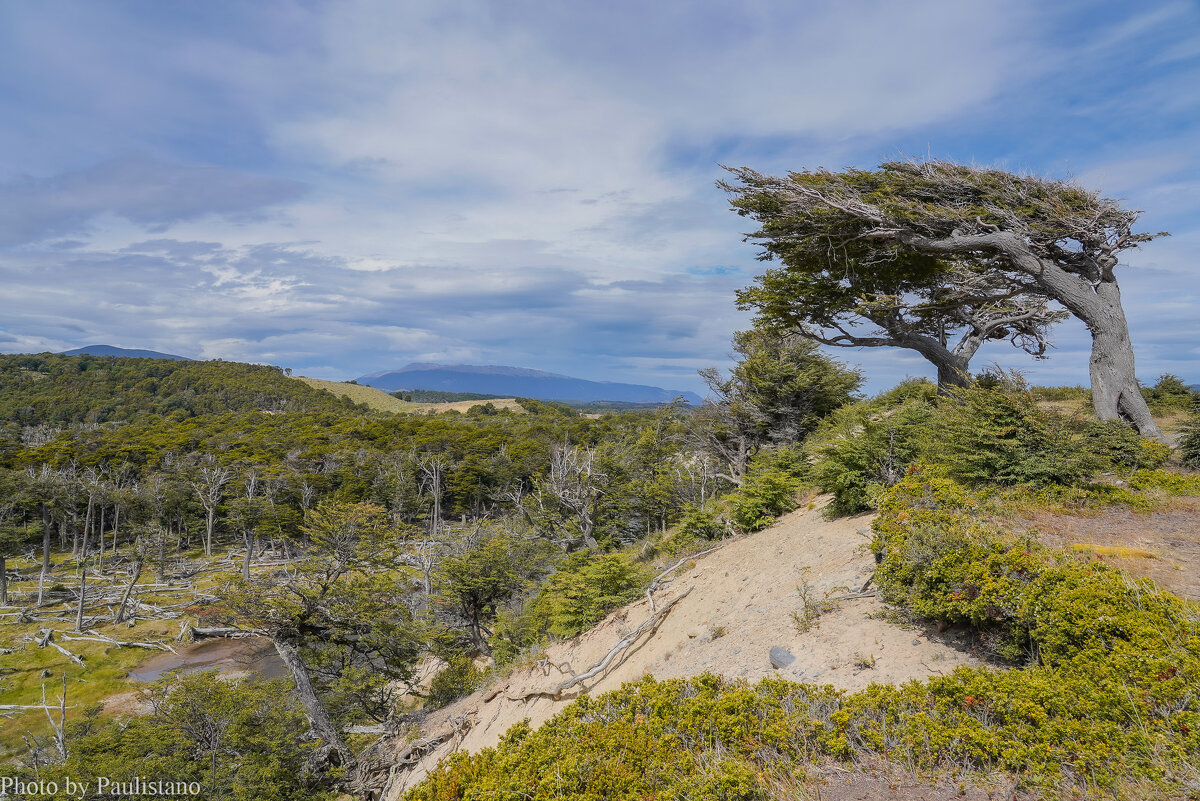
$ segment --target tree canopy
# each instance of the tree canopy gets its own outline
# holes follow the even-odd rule
[[[832,336],[805,329],[836,344],[899,344],[929,353],[890,334],[882,342],[854,341],[854,332],[836,332],[840,321],[852,313],[887,330],[880,320],[905,321],[908,335],[946,343],[951,331],[964,331],[967,340],[1005,337],[1036,354],[1044,352],[1046,327],[1060,318],[1045,305],[1055,301],[1087,325],[1093,336],[1091,371],[1095,411],[1103,419],[1127,418],[1144,433],[1158,434],[1134,375],[1134,358],[1115,273],[1120,253],[1157,236],[1132,230],[1140,213],[1069,182],[941,161],[887,162],[875,170],[796,171],[781,179],[746,168],[731,169],[738,182],[721,182],[738,213],[756,218],[763,226],[747,238],[764,243],[764,258],[779,258],[802,277],[794,289],[818,291],[792,315],[817,329],[835,328]],[[779,276],[743,296],[744,303],[785,319],[787,283]],[[981,322],[963,322],[966,314]]]

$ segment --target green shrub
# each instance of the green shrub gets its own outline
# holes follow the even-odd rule
[[[1165,464],[1170,455],[1170,447],[1161,442],[1140,436],[1133,428],[1123,421],[1115,420],[1106,421],[1092,420],[1083,426],[1081,447],[1098,458],[1100,470],[1123,472],[1141,469],[1155,469]]]
[[[1183,602],[1143,581],[1136,581],[1106,565],[1055,554],[1026,538],[1016,537],[976,519],[971,512],[976,502],[938,468],[920,466],[888,495],[875,522],[873,547],[883,556],[875,576],[884,598],[920,617],[967,624],[991,636],[992,648],[998,655],[1013,661],[1027,657],[1047,666],[1058,666],[1084,653],[1097,657],[1124,647],[1147,654],[1165,649],[1168,640],[1189,629]]]
[[[1091,476],[1103,465],[1076,433],[1070,417],[1039,407],[1035,398],[1018,376],[1007,374],[992,385],[953,390],[941,405],[934,424],[939,436],[931,440],[931,453],[946,465],[950,475],[970,485],[1041,486],[1052,484],[1071,485]]]
[[[1136,490],[1160,490],[1169,495],[1182,496],[1189,496],[1200,495],[1200,476],[1194,475],[1188,475],[1172,471],[1159,469],[1157,470],[1141,470],[1134,473],[1129,480],[1129,486]]]
[[[854,514],[875,508],[878,494],[899,480],[907,466],[921,454],[924,431],[935,413],[924,385],[907,383],[874,400],[845,407],[834,413],[814,436],[808,448],[813,455],[812,479],[819,488],[834,495],[827,509],[830,515]]]
[[[563,561],[521,613],[529,619],[509,624],[508,631],[524,629],[524,637],[529,638],[535,631],[539,640],[548,634],[563,637],[576,636],[596,624],[610,611],[638,597],[649,577],[647,570],[620,553],[599,554],[592,552],[577,552]]]
[[[439,708],[447,705],[458,699],[471,693],[481,684],[485,672],[475,666],[474,660],[462,653],[451,655],[447,662],[447,666],[432,679],[426,698],[427,704],[433,708]]]
[[[1091,405],[1091,390],[1081,386],[1070,387],[1066,386],[1050,387],[1034,386],[1029,389],[1037,401],[1075,401]]]
[[[684,512],[680,520],[678,530],[679,539],[684,542],[711,541],[723,538],[727,532],[715,513],[705,507],[691,507]]]
[[[1173,412],[1188,410],[1195,398],[1195,394],[1183,380],[1177,376],[1170,374],[1162,374],[1151,388],[1142,388],[1142,393],[1153,414],[1169,414]]]
[[[1180,446],[1181,452],[1181,462],[1187,467],[1200,470],[1200,398],[1193,402],[1189,418],[1183,429]]]
[[[790,511],[796,507],[796,495],[802,487],[806,466],[800,452],[794,447],[782,447],[773,450],[760,452],[751,464],[742,485],[728,495],[727,501],[731,521],[742,531],[748,533],[759,531],[772,524],[780,514]]]

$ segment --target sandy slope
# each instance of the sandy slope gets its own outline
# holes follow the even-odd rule
[[[604,673],[584,685],[589,694],[601,693],[648,673],[663,679],[709,672],[755,680],[772,674],[800,681],[815,681],[853,690],[875,682],[897,683],[947,671],[974,660],[950,636],[928,635],[924,630],[896,625],[875,616],[883,607],[875,597],[843,601],[806,632],[798,632],[791,615],[801,606],[797,587],[806,580],[817,598],[859,591],[870,576],[875,562],[866,549],[869,515],[827,522],[815,508],[792,513],[764,532],[737,540],[679,570],[669,585],[654,594],[658,609],[690,589],[651,636],[645,636]],[[548,647],[546,664],[517,673],[430,716],[422,733],[431,736],[452,728],[451,720],[470,723],[414,765],[394,767],[387,799],[395,799],[454,749],[476,750],[494,745],[508,728],[527,716],[535,726],[551,717],[579,693],[570,690],[559,701],[545,696],[522,700],[529,693],[554,690],[571,674],[581,673],[599,662],[618,640],[652,614],[646,598],[618,610],[583,636]],[[796,661],[778,671],[772,668],[767,654],[774,645],[790,650]],[[390,750],[395,757],[406,744],[398,740]],[[569,663],[569,675],[551,666]]]

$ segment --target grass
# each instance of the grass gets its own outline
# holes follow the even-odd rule
[[[394,413],[404,413],[423,410],[430,405],[403,401],[381,390],[368,386],[330,381],[299,376],[297,379],[317,389],[323,389],[339,396],[347,397],[354,402],[364,404],[373,410]]]
[[[1072,543],[1071,548],[1075,550],[1099,555],[1126,558],[1143,558],[1150,559],[1157,558],[1156,554],[1143,549],[1123,546],[1110,546],[1087,543]]]
[[[472,400],[437,403],[418,403],[402,400],[384,391],[368,386],[303,377],[296,378],[313,387],[331,392],[337,395],[346,397],[355,402],[364,404],[373,410],[391,413],[440,413],[451,411],[465,413],[474,406],[489,404],[498,409],[508,409],[520,413],[525,411],[515,399]]]

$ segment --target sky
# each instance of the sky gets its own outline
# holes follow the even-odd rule
[[[872,166],[899,157],[935,157],[1071,179],[1144,212],[1140,229],[1172,233],[1126,254],[1119,276],[1142,379],[1170,372],[1200,383],[1200,5],[1195,2],[879,1],[612,2],[358,2],[139,2],[0,3],[0,352],[58,351],[94,343],[145,348],[191,357],[271,363],[317,378],[346,379],[415,361],[520,366],[590,378],[699,390],[698,368],[730,366],[730,335],[752,324],[733,296],[765,268],[716,182],[727,164],[771,172]],[[1089,336],[1075,320],[1056,328],[1051,358],[1038,362],[1004,344],[989,345],[972,363],[1020,369],[1037,384],[1086,384]],[[863,369],[871,392],[933,370],[910,350],[834,348],[836,358]]]

